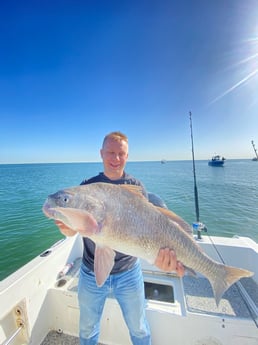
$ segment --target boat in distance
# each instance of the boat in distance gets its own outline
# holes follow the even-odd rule
[[[223,166],[226,159],[225,157],[221,157],[220,155],[216,155],[212,157],[210,161],[209,159],[208,165],[213,166]]]
[[[197,237],[193,234],[194,239],[205,252],[212,258],[225,264],[244,268],[255,273],[252,277],[242,279],[230,287],[221,300],[219,306],[216,305],[211,286],[206,278],[199,274],[195,277],[186,275],[181,278],[171,273],[165,273],[141,259],[145,287],[146,313],[151,331],[153,345],[244,345],[258,345],[258,243],[247,237],[226,237],[206,236]],[[72,237],[68,237],[58,242],[11,275],[0,282],[0,345],[6,345],[79,345],[79,309],[77,297],[78,277],[83,251],[82,239],[79,234]],[[110,295],[106,302],[101,321],[101,330],[99,344],[106,345],[130,345],[131,341],[118,302]]]

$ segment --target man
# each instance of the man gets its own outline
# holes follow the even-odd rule
[[[118,301],[128,328],[133,345],[151,345],[151,340],[149,326],[146,319],[145,312],[145,307],[144,284],[139,259],[122,253],[116,252],[115,263],[109,276],[103,286],[99,287],[96,284],[94,272],[94,257],[95,245],[90,239],[83,237],[84,248],[78,288],[78,295],[80,310],[80,345],[97,345],[100,329],[100,321],[105,301],[111,291]],[[132,176],[126,173],[124,169],[128,158],[128,138],[122,132],[113,132],[105,136],[100,152],[103,163],[104,171],[98,175],[82,182],[81,184],[86,184],[100,182],[119,184],[130,184],[142,186],[145,196],[147,194],[141,182]],[[179,276],[184,275],[184,268],[182,264],[176,260],[176,254],[171,250],[166,248],[160,250],[155,262],[155,265],[162,270],[167,271],[176,271]],[[56,223],[59,227],[61,232],[68,236],[74,235],[76,232],[68,228],[62,223],[58,221]]]

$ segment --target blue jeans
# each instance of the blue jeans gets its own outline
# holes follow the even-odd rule
[[[118,274],[110,275],[102,287],[97,287],[94,273],[82,264],[80,274],[78,288],[78,295],[80,310],[80,345],[96,345],[98,341],[100,329],[100,321],[106,298],[112,293],[119,303],[126,323],[128,328],[133,345],[151,345],[151,340],[149,327],[145,315],[145,301],[143,277],[139,261],[137,261],[133,268],[127,271]]]

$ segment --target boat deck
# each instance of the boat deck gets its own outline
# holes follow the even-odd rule
[[[177,287],[179,281],[183,289],[185,300],[185,309],[186,313],[203,314],[203,315],[218,316],[223,320],[229,318],[237,318],[253,320],[257,323],[258,317],[258,284],[251,278],[241,279],[241,283],[234,284],[224,295],[218,307],[216,306],[211,287],[207,279],[203,277],[196,278],[191,276],[186,276],[181,279],[174,276],[169,277],[169,274],[159,274],[161,283],[153,285],[156,292],[162,285],[162,277],[166,277],[165,287],[169,278],[172,282],[172,286]],[[55,293],[67,291],[75,296],[77,294],[78,280],[78,273],[80,262],[78,261],[72,270],[69,276],[65,277],[57,282],[54,287]],[[62,330],[51,330],[47,335],[41,344],[42,345],[79,345],[79,338],[70,335],[64,334]],[[160,301],[161,299],[166,302],[167,307],[172,309],[175,302],[167,302],[167,296],[161,297],[161,294],[157,294],[150,299]],[[175,296],[178,296],[177,291],[172,291]],[[159,291],[163,294],[164,288]],[[100,342],[99,345],[106,345]],[[168,292],[171,293],[171,288]],[[148,290],[145,294],[148,295]]]
[[[79,345],[79,338],[65,334],[56,332],[57,331],[50,331],[44,340],[41,344],[42,345]]]
[[[80,345],[79,343],[79,339],[80,338],[61,333],[57,333],[56,331],[50,331],[47,336],[41,344],[42,345]],[[100,345],[104,345],[106,344],[100,343],[97,344]]]
[[[217,307],[214,299],[212,289],[209,282],[206,278],[197,278],[186,276],[183,279],[187,307],[188,311],[196,313],[203,313],[212,315],[244,318],[248,319],[252,318],[252,315],[256,313],[255,317],[257,318],[258,306],[258,284],[251,278],[245,278],[241,279],[241,282],[234,284],[227,290],[220,302],[219,306]],[[243,293],[247,300],[247,301],[243,298]],[[249,307],[247,302],[248,300],[250,305]],[[251,308],[255,310],[250,310]]]

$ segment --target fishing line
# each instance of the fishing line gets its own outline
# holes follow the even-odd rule
[[[237,281],[239,282],[235,282],[234,286],[235,285],[248,311],[251,318],[254,322],[257,328],[258,328],[258,320],[257,316],[256,307],[254,303],[242,284],[241,281]],[[211,237],[211,236],[208,235],[211,242],[216,252],[220,259],[223,264],[226,264],[222,256],[218,250],[217,246],[216,246]]]

